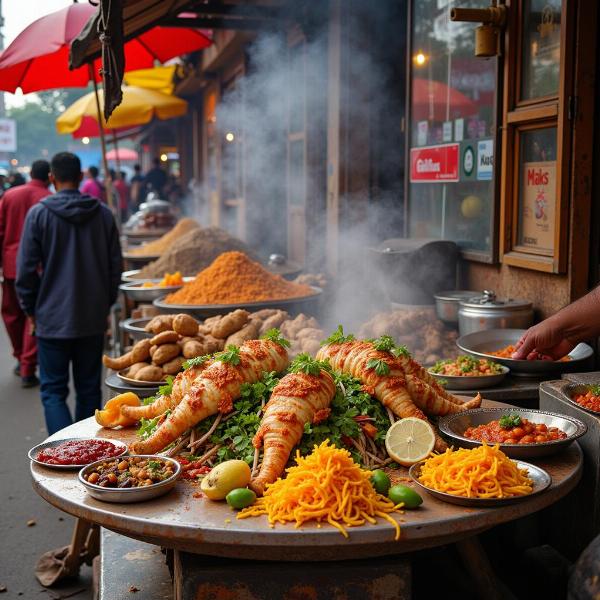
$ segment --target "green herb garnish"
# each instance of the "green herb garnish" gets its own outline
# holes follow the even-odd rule
[[[392,337],[388,335],[383,335],[376,339],[370,340],[376,350],[389,353],[396,357],[401,356],[410,356],[410,354],[405,346],[398,346]]]
[[[509,429],[520,426],[522,421],[520,415],[503,415],[499,420],[500,427],[504,429]]]
[[[240,362],[240,350],[238,346],[232,345],[228,345],[224,351],[215,354],[215,359],[224,362],[234,365],[238,365]]]
[[[320,345],[339,344],[356,340],[355,339],[355,336],[352,334],[345,335],[343,329],[341,323],[334,332],[325,340]]]
[[[589,385],[589,390],[592,394],[594,396],[600,396],[600,384],[595,384],[590,386]]]
[[[148,468],[152,470],[157,470],[161,468],[162,467],[162,463],[160,461],[150,460],[148,463]]]
[[[290,365],[289,371],[294,373],[301,372],[309,375],[318,376],[322,370],[331,371],[331,368],[328,362],[315,360],[307,353],[300,353]]]
[[[152,435],[157,428],[160,422],[161,422],[169,416],[172,410],[167,410],[163,415],[159,415],[151,419],[147,419],[143,418],[140,421],[140,425],[137,431],[137,435],[142,439],[147,439],[151,435]]]
[[[368,359],[366,367],[368,369],[373,369],[377,375],[382,376],[388,375],[390,371],[389,365],[382,359]]]
[[[269,340],[278,344],[285,348],[289,348],[291,344],[287,339],[283,337],[280,330],[277,328],[273,328],[268,330],[262,335],[260,339]]]
[[[157,399],[162,396],[171,395],[173,385],[174,377],[170,375],[166,377],[166,383],[160,386],[158,392],[154,395],[143,399],[142,401],[143,405],[148,405],[153,403]]]
[[[200,366],[206,362],[211,359],[211,355],[207,354],[206,355],[202,355],[186,360],[183,364],[183,368],[186,369],[196,366]]]

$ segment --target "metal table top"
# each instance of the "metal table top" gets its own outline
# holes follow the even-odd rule
[[[170,548],[206,555],[248,559],[275,560],[342,560],[404,553],[450,543],[482,532],[496,525],[530,514],[553,504],[572,490],[580,479],[582,467],[582,451],[575,442],[563,454],[535,462],[551,474],[554,483],[546,492],[517,504],[499,508],[476,509],[450,505],[425,494],[423,506],[398,516],[402,531],[401,540],[394,541],[394,530],[386,521],[349,530],[349,539],[345,539],[333,528],[308,525],[296,530],[292,525],[269,527],[265,517],[238,520],[232,510],[224,503],[218,503],[196,496],[200,488],[182,479],[174,490],[161,498],[138,504],[113,504],[100,502],[91,498],[77,480],[76,472],[50,470],[32,463],[31,468],[34,489],[52,505],[74,516],[88,520],[127,536]],[[130,441],[135,437],[134,429],[108,430],[101,428],[91,418],[61,430],[48,439],[72,437],[104,437]],[[488,401],[487,406],[499,405]]]

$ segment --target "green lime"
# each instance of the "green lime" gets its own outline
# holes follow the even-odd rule
[[[387,495],[389,488],[390,490],[391,482],[389,476],[385,472],[381,470],[373,470],[371,478],[371,482],[376,492],[382,495]]]
[[[226,501],[233,509],[243,509],[253,504],[256,499],[256,494],[251,490],[247,488],[236,488],[229,492],[226,497]]]
[[[421,496],[416,491],[409,487],[401,484],[397,484],[389,489],[388,496],[395,504],[403,503],[405,508],[409,509],[416,508],[422,504],[423,500]]]

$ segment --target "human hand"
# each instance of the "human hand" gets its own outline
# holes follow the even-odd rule
[[[537,360],[541,359],[552,360],[557,360],[568,354],[575,346],[576,344],[570,341],[563,333],[559,326],[551,317],[527,330],[520,340],[516,343],[517,350],[513,353],[512,358],[522,360]]]
[[[28,317],[30,329],[30,335],[35,335],[36,331],[35,323],[35,319],[32,315]]]

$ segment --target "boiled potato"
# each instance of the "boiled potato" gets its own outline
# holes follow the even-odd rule
[[[201,489],[208,498],[212,500],[224,500],[227,494],[234,489],[246,487],[250,481],[251,477],[251,471],[249,466],[244,460],[228,460],[214,467],[206,477],[201,481]]]

